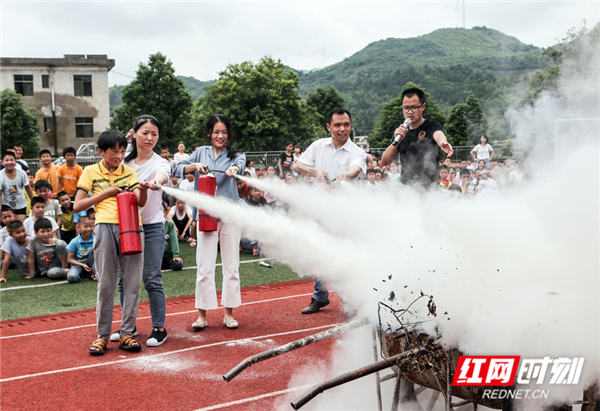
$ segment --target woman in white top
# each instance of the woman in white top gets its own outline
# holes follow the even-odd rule
[[[180,141],[177,146],[178,151],[174,156],[174,161],[178,163],[179,162],[184,160],[188,158],[189,156],[188,154],[184,153],[185,147],[184,142]]]
[[[486,169],[490,169],[490,162],[492,159],[494,152],[492,148],[488,143],[488,138],[485,134],[480,137],[480,143],[472,149],[470,153],[473,159],[477,161],[480,160],[484,160],[486,165]]]
[[[152,190],[148,190],[148,198],[145,206],[140,208],[140,215],[142,220],[144,235],[144,258],[143,277],[144,285],[149,297],[153,331],[147,341],[147,346],[159,346],[167,340],[167,333],[165,327],[166,305],[166,297],[162,280],[161,267],[165,244],[164,224],[165,220],[162,202],[162,191],[156,186],[166,184],[169,178],[171,170],[169,162],[154,152],[159,136],[161,126],[158,120],[152,116],[142,115],[135,120],[133,128],[132,151],[125,159],[125,165],[135,170],[139,181],[146,181]]]

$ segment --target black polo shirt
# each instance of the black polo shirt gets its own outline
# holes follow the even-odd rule
[[[418,184],[428,187],[439,180],[439,172],[440,148],[433,137],[433,134],[437,131],[443,131],[441,124],[434,120],[425,120],[417,129],[409,129],[404,139],[399,143],[398,150],[402,167],[400,180],[402,184]]]

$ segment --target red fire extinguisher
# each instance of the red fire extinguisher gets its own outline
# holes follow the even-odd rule
[[[121,251],[122,255],[134,255],[142,252],[142,248],[140,232],[139,215],[138,211],[137,198],[131,191],[124,191],[116,196],[119,220]]]
[[[216,179],[212,173],[206,173],[208,174],[201,175],[198,179],[198,191],[201,193],[212,196],[216,195],[217,184],[216,183]],[[211,216],[202,210],[198,210],[198,231],[216,231],[218,228],[218,222],[217,218]]]

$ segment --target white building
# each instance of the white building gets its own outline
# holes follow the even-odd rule
[[[78,147],[83,143],[95,142],[99,134],[109,127],[109,96],[108,73],[115,65],[115,61],[104,55],[65,55],[65,58],[0,58],[0,89],[11,88],[22,95],[24,104],[29,107],[34,107],[42,113],[39,120],[43,128],[40,140],[40,148],[46,148],[58,155],[62,155],[62,149],[67,146]],[[52,130],[56,128],[56,137]]]

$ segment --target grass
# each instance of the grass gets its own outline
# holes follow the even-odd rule
[[[97,282],[87,280],[74,284],[65,283],[41,287],[6,290],[2,289],[26,286],[52,284],[58,282],[44,277],[38,277],[32,280],[26,280],[21,272],[17,269],[8,270],[7,283],[0,283],[0,314],[0,320],[8,320],[50,314],[62,313],[86,309],[95,308],[97,293]],[[240,264],[240,275],[241,287],[296,280],[300,278],[286,265],[272,263],[272,268],[260,266],[258,261]],[[192,268],[176,272],[168,271],[163,273],[163,282],[167,298],[182,296],[193,295],[195,291],[196,269]],[[180,242],[180,250],[184,268],[195,266],[195,248],[191,248],[188,243]],[[217,289],[221,290],[222,276],[221,267],[216,267],[216,279]],[[240,256],[240,261],[251,261],[261,259],[246,253]],[[148,297],[146,291],[142,288],[139,301],[147,301]],[[115,303],[118,304],[118,296],[115,292]],[[217,263],[221,262],[220,253],[217,258]]]

